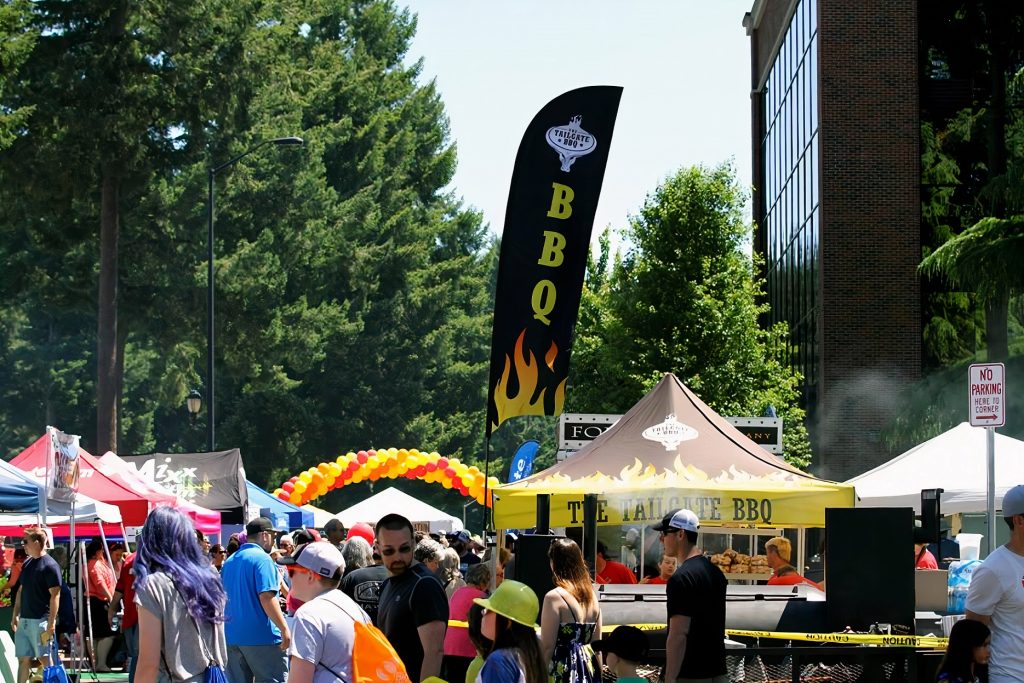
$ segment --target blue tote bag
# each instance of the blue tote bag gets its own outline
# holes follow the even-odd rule
[[[69,683],[69,679],[61,661],[55,637],[51,637],[47,654],[50,663],[43,669],[42,678],[42,683]]]

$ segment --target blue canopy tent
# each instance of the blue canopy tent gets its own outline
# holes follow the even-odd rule
[[[0,471],[0,511],[29,513],[39,511],[39,486],[34,486],[29,483],[12,477],[5,472]]]
[[[247,481],[249,509],[259,509],[259,515],[267,517],[271,520],[275,528],[281,530],[287,530],[305,527],[311,528],[315,526],[313,512],[302,509],[286,501],[279,499],[251,482]]]
[[[7,535],[17,532],[20,527],[37,522],[36,516],[40,515],[40,501],[44,501],[49,525],[64,524],[68,522],[72,511],[72,503],[46,498],[43,492],[43,485],[27,473],[5,461],[0,460],[0,534]],[[77,494],[74,509],[76,520],[87,521],[98,519],[108,523],[117,524],[121,522],[120,510],[115,506],[100,502],[81,494]]]

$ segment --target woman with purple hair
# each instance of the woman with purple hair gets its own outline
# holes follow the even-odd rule
[[[194,528],[188,517],[173,508],[160,506],[150,513],[140,534],[134,567],[136,594],[139,616],[139,657],[136,680],[145,681],[202,682],[207,667],[214,663],[224,668],[227,661],[227,650],[223,626],[226,597],[219,573],[214,569],[197,542]]]

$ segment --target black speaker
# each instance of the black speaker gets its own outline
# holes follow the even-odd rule
[[[833,631],[843,631],[847,626],[857,631],[866,631],[874,622],[913,628],[915,613],[914,550],[913,544],[914,512],[913,508],[861,508],[833,509],[826,509],[825,576],[827,627]]]
[[[550,535],[521,535],[518,540],[515,561],[515,574],[514,579],[528,585],[537,595],[539,600],[543,600],[543,596],[554,587],[548,556],[548,552],[551,542],[564,536]]]
[[[925,489],[921,491],[921,524],[922,536],[927,539],[927,543],[938,545],[941,541],[941,495],[945,489]]]

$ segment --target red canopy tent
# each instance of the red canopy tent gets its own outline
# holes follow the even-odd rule
[[[86,495],[97,500],[116,505],[120,509],[124,525],[129,526],[141,526],[152,508],[159,504],[173,505],[177,502],[174,495],[154,493],[145,494],[135,491],[130,484],[114,475],[110,476],[103,473],[96,458],[81,448],[78,452],[80,461],[79,490]],[[11,464],[38,477],[45,477],[47,452],[47,438],[45,434],[12,460]],[[99,535],[97,524],[76,524],[76,536]],[[68,536],[70,531],[66,524],[59,527],[54,527],[53,533],[57,536]]]

